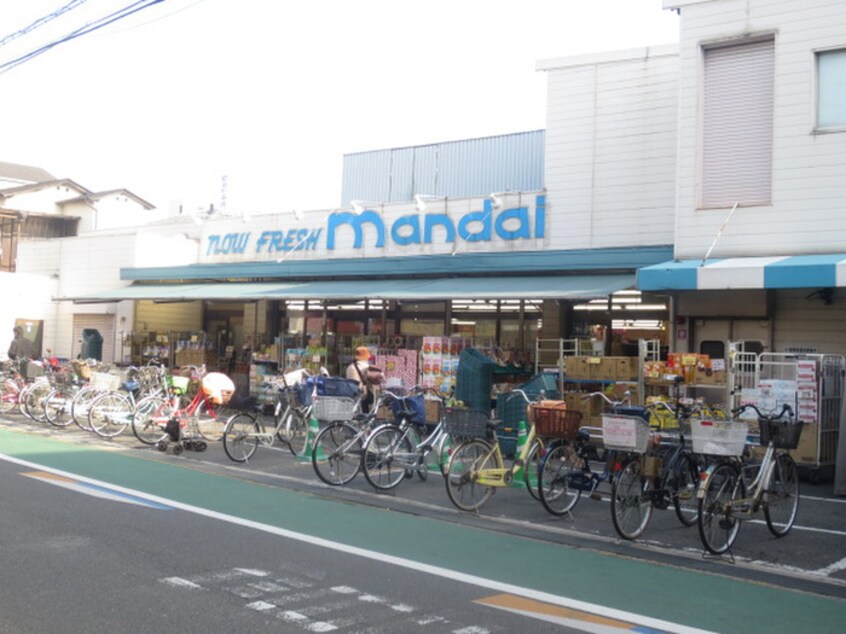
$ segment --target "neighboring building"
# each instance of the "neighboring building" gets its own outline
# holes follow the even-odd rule
[[[62,261],[60,253],[71,248],[62,239],[102,230],[139,224],[139,217],[149,221],[158,217],[151,204],[124,189],[95,193],[70,179],[58,179],[44,170],[36,167],[0,162],[0,288],[3,292],[4,303],[0,309],[0,325],[8,334],[16,323],[22,325],[38,351],[49,348],[60,354],[56,346],[56,336],[60,331],[56,317],[57,306],[51,300],[61,288],[60,281],[65,281],[81,267],[80,281],[96,279],[99,270],[108,270],[112,262],[103,259],[100,253],[80,252],[77,259]],[[39,256],[21,266],[20,259],[26,260],[33,247]],[[52,265],[45,268],[37,260],[51,260]],[[0,354],[6,349],[0,343]]]
[[[806,0],[799,5],[768,0],[665,0],[664,6],[681,12],[675,214],[673,225],[674,261],[640,271],[639,287],[648,291],[670,291],[674,297],[676,331],[675,349],[697,351],[704,341],[759,340],[766,350],[846,354],[846,214],[846,3],[823,0]]]

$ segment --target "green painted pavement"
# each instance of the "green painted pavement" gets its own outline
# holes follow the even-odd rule
[[[331,500],[225,476],[204,473],[177,459],[170,463],[145,459],[142,453],[115,452],[0,430],[0,453],[45,466],[236,517],[493,580],[718,632],[732,632],[778,634],[841,632],[846,619],[846,601],[704,573],[471,528],[437,520]]]

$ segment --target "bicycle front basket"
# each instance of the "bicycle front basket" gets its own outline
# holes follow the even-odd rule
[[[341,421],[347,421],[352,419],[355,413],[358,401],[350,397],[322,396],[315,399],[313,403],[312,417],[320,421],[328,422]]]
[[[535,405],[532,409],[532,415],[535,426],[535,431],[538,436],[571,439],[575,439],[582,423],[582,412],[560,408],[552,408]]]
[[[641,453],[645,453],[648,449],[650,433],[649,424],[639,416],[615,414],[602,414],[602,434],[605,448],[613,450]]]
[[[489,418],[483,411],[463,408],[451,408],[445,408],[444,427],[445,432],[455,437],[468,438],[474,438],[485,437],[487,434]]]
[[[766,447],[772,440],[775,448],[780,449],[797,449],[803,425],[801,421],[773,421],[761,418],[759,419],[760,445]]]

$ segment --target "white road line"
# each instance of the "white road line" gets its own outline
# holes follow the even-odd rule
[[[185,588],[198,589],[202,589],[201,585],[186,579],[178,577],[170,577],[161,580],[161,582],[177,587]]]
[[[614,619],[661,630],[668,633],[681,634],[705,634],[704,630],[601,605],[510,584],[469,574],[341,543],[318,537],[202,508],[93,479],[1,454],[0,458],[14,463],[95,484],[171,506],[191,513],[335,551],[392,565],[495,591],[507,593]],[[288,617],[282,616],[283,620],[307,617],[291,611]]]
[[[827,576],[839,571],[846,570],[846,558],[841,559],[841,560],[821,569],[817,570],[816,573],[822,575]]]

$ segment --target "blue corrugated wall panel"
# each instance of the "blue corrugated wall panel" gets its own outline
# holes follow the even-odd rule
[[[341,206],[348,206],[353,199],[374,202],[410,202],[417,193],[440,196],[455,197],[484,196],[494,192],[539,190],[544,188],[544,164],[545,130],[426,145],[349,154],[344,156]]]

